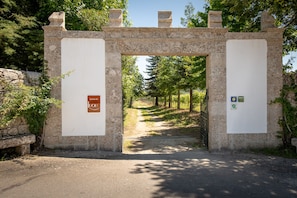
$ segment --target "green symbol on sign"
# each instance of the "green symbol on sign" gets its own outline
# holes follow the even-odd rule
[[[235,104],[230,105],[232,106],[232,109],[237,109],[237,105]]]

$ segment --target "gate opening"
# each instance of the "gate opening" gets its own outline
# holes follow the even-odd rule
[[[207,147],[207,139],[205,139],[205,130],[201,134],[201,108],[205,102],[206,70],[206,56],[122,56],[122,79],[124,126],[123,135],[123,153],[167,153],[180,152],[200,147]],[[203,114],[203,121],[207,118]]]

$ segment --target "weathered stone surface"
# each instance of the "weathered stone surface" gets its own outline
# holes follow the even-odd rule
[[[15,147],[17,148],[17,152],[21,154],[22,155],[30,153],[30,144],[36,143],[35,142],[36,140],[35,135],[29,134],[25,135],[17,136],[6,138],[4,138],[0,139],[0,149],[11,148],[11,147]]]
[[[15,84],[20,83],[24,83],[24,79],[25,77],[23,73],[23,72],[15,70],[9,69],[0,68],[0,79],[3,80],[9,84],[9,83],[13,83]],[[1,83],[0,85],[1,86]],[[2,89],[1,87],[0,88]]]
[[[164,28],[168,27],[167,28],[172,26],[172,12],[170,11],[158,11],[158,27],[160,28]]]
[[[66,138],[62,137],[61,126],[61,110],[53,109],[50,110],[45,129],[45,146],[51,148],[78,149],[92,149],[96,148],[102,150],[121,151],[122,147],[122,134],[123,130],[122,121],[122,96],[121,73],[121,55],[175,55],[184,56],[188,55],[203,56],[207,56],[207,64],[206,71],[209,100],[209,150],[236,149],[269,146],[276,146],[279,142],[276,137],[276,132],[280,129],[276,122],[281,115],[281,105],[268,105],[268,133],[264,134],[226,134],[226,42],[230,39],[266,39],[267,43],[267,105],[276,97],[277,97],[282,86],[282,70],[281,66],[282,56],[282,35],[283,29],[272,28],[270,19],[264,20],[270,23],[265,29],[265,32],[242,33],[229,33],[227,29],[222,28],[222,19],[221,12],[210,12],[208,28],[170,28],[166,27],[160,28],[127,28],[121,27],[119,22],[121,18],[119,11],[110,14],[111,22],[109,27],[104,27],[102,32],[67,31],[61,26],[44,26],[45,36],[44,46],[45,50],[45,60],[47,61],[50,72],[50,76],[56,76],[61,75],[61,40],[64,38],[104,38],[105,42],[106,78],[106,136],[81,138],[80,137]],[[61,84],[53,89],[52,95],[60,100],[61,94]],[[168,22],[170,17],[168,14],[163,21]]]
[[[261,17],[261,30],[264,31],[265,31],[269,28],[275,28],[275,21],[274,17],[267,12],[268,11],[263,11]]]
[[[111,9],[109,15],[109,26],[112,27],[121,27],[122,25],[123,18],[122,14],[122,10],[120,9]]]
[[[220,11],[209,11],[208,16],[208,28],[222,28],[222,12]]]

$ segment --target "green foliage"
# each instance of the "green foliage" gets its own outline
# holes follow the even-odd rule
[[[292,73],[287,73],[286,76],[291,79],[289,79],[290,84],[285,84],[282,89],[279,97],[274,100],[275,103],[280,103],[282,106],[283,112],[283,116],[279,121],[280,127],[281,125],[283,131],[279,132],[278,138],[279,136],[282,140],[283,142],[283,146],[288,149],[291,145],[291,138],[296,137],[297,137],[297,105],[296,107],[297,101],[297,86],[295,82],[296,74],[295,72],[290,72]]]
[[[232,32],[251,32],[260,31],[261,19],[261,14],[263,11],[267,11],[275,17],[276,21],[275,25],[285,28],[284,37],[284,52],[285,54],[291,51],[295,51],[297,48],[297,28],[296,30],[297,22],[297,13],[296,0],[264,0],[266,1],[252,0],[208,0],[208,4],[205,10],[207,12],[210,10],[218,10],[222,11],[223,22],[223,26],[227,28]]]
[[[195,9],[192,3],[188,3],[190,4],[186,5],[184,13],[185,17],[184,19],[182,16],[181,20],[181,24],[185,27],[191,28],[194,27],[207,27],[207,24],[208,12],[200,12],[198,11],[195,15]]]
[[[66,14],[66,29],[71,30],[102,30],[102,27],[107,24],[108,20],[109,9],[114,8],[123,9],[123,17],[124,25],[128,26],[131,24],[127,19],[127,0],[43,0],[33,1],[31,0],[0,0],[0,67],[5,68],[25,70],[42,72],[43,68],[43,33],[42,26],[47,25],[49,21],[48,18],[53,12],[60,11],[64,11]]]
[[[205,91],[200,91],[194,90],[193,93],[193,110],[198,111],[200,111],[200,105],[203,100],[205,96]],[[185,93],[184,93],[180,95],[180,108],[183,109],[188,109],[190,105],[190,98],[189,94]],[[174,94],[173,96],[172,94],[172,108],[177,108],[178,102],[178,95]],[[162,97],[161,99],[160,97],[160,102],[164,102],[164,97]]]
[[[42,61],[43,53],[41,39],[43,35],[35,31],[38,27],[38,24],[35,17],[29,14],[30,6],[26,4],[28,1],[5,0],[1,0],[0,5],[0,58],[1,56],[0,63],[1,67],[6,68],[11,68],[15,69],[19,68],[25,70],[40,70],[40,65],[42,65]]]
[[[136,58],[131,56],[122,56],[122,81],[123,97],[123,101],[124,107],[131,107],[134,98],[137,98],[141,96],[143,91],[143,78],[139,71],[137,66],[136,63]]]
[[[148,61],[151,65],[147,65],[147,71],[149,78],[145,79],[146,81],[146,85],[147,95],[158,98],[159,97],[164,97],[164,105],[166,106],[168,96],[169,107],[171,107],[172,95],[180,90],[190,90],[190,103],[189,110],[192,111],[193,109],[193,103],[192,90],[199,88],[204,90],[206,83],[206,57],[188,56],[155,56],[149,58]],[[158,106],[157,103],[154,105]]]
[[[41,135],[43,127],[49,107],[52,105],[60,106],[61,101],[50,97],[51,87],[56,84],[60,81],[61,77],[54,78],[50,79],[43,75],[40,79],[40,86],[27,86],[23,84],[9,84],[5,81],[1,81],[1,85],[4,89],[4,93],[0,110],[0,118],[1,116],[0,126],[4,127],[8,125],[16,119],[22,117],[26,120],[29,127],[30,132],[37,135]]]

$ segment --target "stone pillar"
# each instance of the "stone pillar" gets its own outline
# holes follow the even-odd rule
[[[49,77],[61,76],[61,46],[62,32],[66,31],[65,26],[65,12],[54,12],[49,18],[50,24],[43,27],[44,33],[44,56],[45,62],[48,72]],[[54,148],[59,142],[61,135],[62,128],[61,127],[61,109],[55,107],[51,107],[49,111],[44,129],[44,138],[45,136],[44,142],[45,146],[49,148]],[[58,99],[61,99],[61,85],[60,83],[52,88],[51,96]]]
[[[122,10],[120,9],[111,9],[109,13],[109,26],[112,27],[122,27],[123,25],[123,21]]]
[[[275,28],[275,20],[272,15],[270,15],[267,11],[263,11],[262,15],[261,16],[261,31],[267,31],[268,28]]]
[[[172,12],[170,11],[158,11],[158,27],[161,28],[168,28],[172,27]]]
[[[209,11],[208,16],[208,28],[222,28],[222,11]]]

